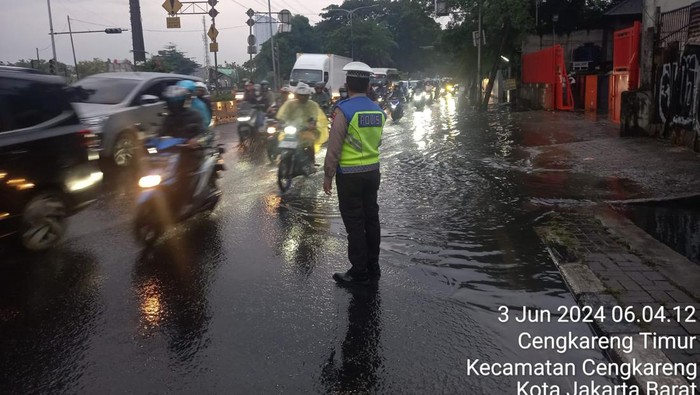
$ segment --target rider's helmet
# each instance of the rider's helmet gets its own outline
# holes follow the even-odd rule
[[[176,83],[177,86],[187,89],[190,93],[194,93],[197,87],[196,86],[195,82],[194,82],[190,80],[182,80]]]
[[[179,112],[188,105],[191,98],[191,93],[187,88],[177,85],[171,85],[166,88],[163,94],[168,109],[171,113],[175,113]]]
[[[317,82],[314,86],[314,87],[317,92],[322,91],[325,87],[325,82]]]
[[[295,90],[295,95],[300,96],[304,96],[304,95],[308,96],[312,94],[313,90],[306,83],[300,82],[299,82]]]
[[[206,84],[202,82],[195,82],[195,94],[198,96],[205,96],[209,95],[209,93]]]
[[[253,86],[253,90],[256,96],[260,96],[258,95],[262,94],[262,88],[261,84],[254,84]]]
[[[266,92],[269,88],[269,82],[266,80],[262,80],[260,83],[261,89],[262,87],[263,92]]]

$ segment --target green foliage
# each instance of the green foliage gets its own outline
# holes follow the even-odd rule
[[[178,50],[175,44],[172,43],[167,45],[164,50],[160,50],[157,55],[153,55],[142,67],[142,71],[150,71],[172,73],[184,74],[188,75],[193,73],[200,65],[192,59],[186,57],[184,53]]]
[[[107,65],[106,61],[95,57],[92,61],[78,61],[77,67],[78,75],[82,78],[95,74],[107,72]]]

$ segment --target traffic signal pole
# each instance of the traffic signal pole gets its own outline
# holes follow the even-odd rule
[[[53,59],[56,60],[56,51],[54,34],[52,18],[51,7],[50,0],[47,0],[49,19],[50,29],[51,41],[52,47]]]

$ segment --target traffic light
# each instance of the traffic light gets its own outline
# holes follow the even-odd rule
[[[55,70],[56,63],[54,59],[50,59],[49,62],[49,72],[52,74],[56,74],[56,68]]]
[[[108,34],[118,34],[122,33],[122,29],[120,28],[107,28],[103,31]]]

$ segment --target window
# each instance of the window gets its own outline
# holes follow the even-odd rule
[[[85,90],[86,96],[80,101],[85,103],[108,104],[118,104],[124,101],[127,97],[138,85],[142,81],[134,79],[130,79],[93,77],[87,77],[79,82],[76,86],[79,86]]]
[[[292,81],[298,82],[300,81],[305,83],[310,84],[322,81],[323,75],[322,70],[298,69],[293,69],[289,80]]]
[[[63,90],[63,85],[35,81],[11,78],[0,78],[0,101],[4,109],[1,123],[2,131],[7,131],[32,127],[50,120],[58,116],[64,111],[73,111]]]

